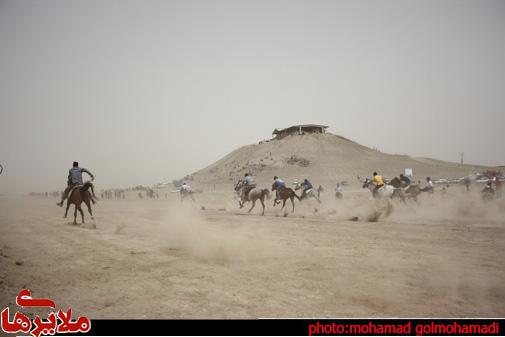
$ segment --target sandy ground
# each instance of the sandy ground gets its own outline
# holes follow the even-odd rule
[[[137,199],[131,193],[126,200],[101,200],[95,207],[96,215],[94,229],[71,225],[71,219],[62,219],[63,210],[55,205],[55,199],[39,197],[0,198],[0,307],[10,306],[15,309],[15,297],[22,288],[30,289],[34,297],[50,297],[62,308],[72,307],[75,313],[94,318],[236,318],[283,317],[505,317],[505,200],[483,203],[476,192],[466,193],[458,186],[431,197],[424,195],[418,203],[396,204],[393,214],[376,222],[366,222],[366,215],[374,208],[368,191],[349,191],[343,200],[336,201],[330,193],[324,194],[321,207],[313,201],[306,202],[287,216],[272,207],[270,199],[264,218],[256,208],[251,214],[238,208],[228,187],[196,195],[197,202],[182,206],[174,193],[156,200]],[[348,221],[356,215],[359,221]]]

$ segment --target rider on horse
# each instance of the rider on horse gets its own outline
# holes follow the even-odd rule
[[[244,186],[242,190],[241,199],[242,201],[246,201],[248,200],[247,197],[249,192],[256,187],[256,183],[254,179],[249,173],[245,173],[244,178]]]
[[[88,174],[89,176],[90,174],[91,179],[94,180],[94,175],[86,169],[84,168],[80,168],[78,162],[73,162],[73,166],[69,171],[69,173],[67,183],[67,187],[63,193],[61,202],[57,203],[58,206],[62,207],[63,205],[64,200],[68,197],[69,192],[76,186],[83,185],[82,174],[83,172]]]
[[[411,182],[409,178],[406,176],[402,174],[400,174],[400,182],[402,183],[402,187],[406,187],[410,185]]]
[[[377,172],[373,172],[373,182],[375,185],[375,187],[373,191],[373,196],[374,198],[377,194],[378,189],[379,189],[384,186],[384,182],[382,176],[378,175]]]
[[[300,186],[301,186],[302,190],[302,194],[300,198],[302,198],[306,197],[306,193],[313,188],[312,184],[307,180],[309,179],[304,179]]]
[[[426,185],[425,187],[421,189],[421,191],[426,192],[433,193],[434,191],[434,184],[430,177],[426,177]]]
[[[285,181],[281,179],[276,176],[274,176],[274,184],[276,188],[276,195],[275,204],[277,204],[277,202],[280,198],[279,199],[279,194],[282,189],[285,188]]]
[[[180,188],[180,192],[183,193],[187,193],[191,192],[191,188],[190,185],[189,185],[185,182],[184,181]]]

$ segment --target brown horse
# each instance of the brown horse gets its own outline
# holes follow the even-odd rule
[[[84,202],[87,206],[87,207],[92,219],[93,217],[91,206],[91,202],[95,203],[94,199],[94,187],[92,183],[88,181],[82,186],[75,186],[70,192],[67,202],[64,218],[66,218],[70,205],[73,204],[75,205],[74,218],[74,224],[77,224],[76,219],[77,215],[77,211],[79,211],[81,215],[82,219],[82,223],[84,224],[84,215],[83,211],[81,207],[81,203]],[[91,194],[89,190],[89,189],[91,189]]]
[[[294,205],[294,200],[295,196],[301,202],[301,198],[297,195],[293,189],[285,187],[280,187],[279,191],[278,196],[282,201],[283,199],[283,205],[281,209],[282,210],[285,206],[287,198],[288,199],[290,199],[292,204],[292,212],[294,212],[295,204]],[[277,189],[277,184],[274,182],[272,185],[272,191],[276,191]],[[275,199],[274,202],[273,206],[274,206],[278,203],[279,203],[277,199]]]
[[[252,205],[248,212],[250,212],[255,206],[255,202],[259,199],[262,205],[263,210],[261,215],[264,215],[265,211],[265,204],[264,202],[265,198],[270,199],[270,193],[268,189],[252,188],[245,194],[243,200],[239,199],[239,204],[241,209],[247,201],[251,201]],[[245,184],[243,180],[239,180],[234,189],[239,197],[240,198],[242,195],[243,189],[246,188]]]

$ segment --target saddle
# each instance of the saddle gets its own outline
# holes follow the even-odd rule
[[[78,185],[73,185],[71,188],[70,192],[68,194],[68,198],[70,198],[75,190],[78,189],[81,193],[84,186],[80,184],[76,184]]]

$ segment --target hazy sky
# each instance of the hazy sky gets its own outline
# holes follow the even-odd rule
[[[273,129],[300,123],[320,123],[330,125],[329,131],[384,151],[456,161],[463,150],[466,162],[496,165],[505,165],[505,1],[207,1],[0,1],[0,162],[5,169],[0,178],[0,194],[63,189],[71,162],[76,160],[96,174],[99,188],[151,184],[180,177],[206,166],[238,147],[270,137]]]

